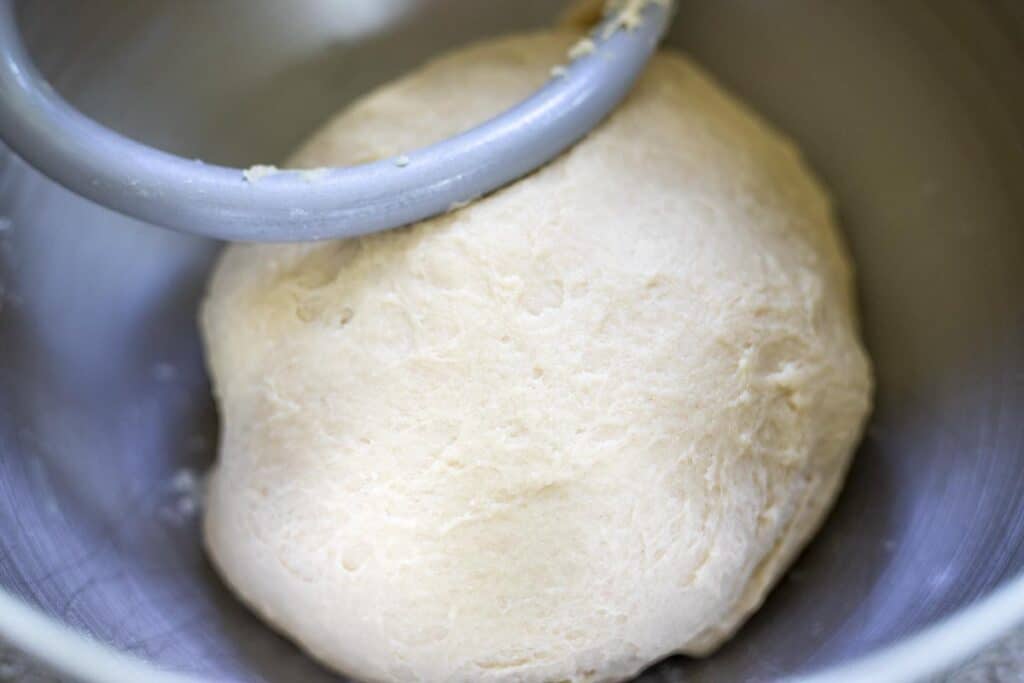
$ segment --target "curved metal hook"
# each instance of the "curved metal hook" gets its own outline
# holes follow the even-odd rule
[[[0,139],[42,173],[83,197],[143,221],[185,232],[234,241],[304,241],[355,236],[409,224],[447,211],[451,206],[495,190],[546,163],[584,136],[620,102],[642,71],[671,20],[672,4],[664,1],[634,0],[632,19],[640,18],[638,25],[622,29],[623,16],[612,17],[594,31],[595,51],[573,62],[527,100],[479,126],[445,141],[408,153],[408,157],[328,170],[313,184],[297,172],[280,172],[257,183],[247,182],[240,169],[198,163],[135,142],[82,115],[57,94],[32,64],[17,29],[13,0],[0,0]]]

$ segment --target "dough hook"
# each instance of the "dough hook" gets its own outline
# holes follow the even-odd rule
[[[401,156],[351,167],[327,169],[312,179],[308,173],[281,170],[254,182],[243,170],[207,164],[169,154],[124,137],[79,113],[52,88],[32,63],[18,31],[13,0],[0,0],[0,139],[32,166],[72,191],[103,206],[150,223],[185,232],[232,241],[304,241],[350,237],[401,226],[442,213],[515,180],[557,156],[600,122],[624,97],[644,67],[671,20],[674,3],[669,0],[627,0],[592,31],[592,49],[562,67],[555,67],[551,80],[525,101],[465,133]]]

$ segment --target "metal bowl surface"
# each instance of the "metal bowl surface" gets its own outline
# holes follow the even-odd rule
[[[766,681],[817,674],[839,681],[888,661],[876,680],[907,681],[949,665],[1024,615],[1024,519],[1024,7],[1014,0],[912,0],[896,3],[855,0],[684,0],[670,42],[694,54],[714,74],[797,140],[832,190],[859,270],[864,333],[878,373],[877,409],[844,491],[827,524],[760,611],[727,646],[707,660],[670,659],[644,675],[642,681]],[[212,572],[201,551],[186,472],[202,472],[214,457],[217,423],[196,331],[195,309],[218,244],[129,221],[67,193],[0,149],[0,633],[86,681],[130,680],[139,662],[109,657],[114,650],[205,681],[336,681],[238,604]],[[317,124],[351,98],[449,47],[489,35],[544,25],[558,9],[550,0],[220,0],[216,2],[32,0],[21,5],[22,25],[36,60],[58,89],[88,114],[120,131],[175,153],[242,167],[279,160]],[[58,622],[90,636],[94,641],[70,640]],[[11,602],[12,595],[36,609],[28,613]]]

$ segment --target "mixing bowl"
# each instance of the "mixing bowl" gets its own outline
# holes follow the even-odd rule
[[[794,677],[858,681],[909,681],[949,666],[1024,617],[1024,521],[1024,8],[1018,1],[695,0],[682,3],[670,42],[691,52],[721,80],[798,140],[831,189],[859,271],[864,334],[878,370],[877,409],[837,506],[820,534],[737,638],[707,660],[670,659],[644,675],[643,681],[763,681]],[[153,681],[185,675],[208,681],[336,681],[233,600],[204,559],[198,533],[194,479],[214,458],[217,423],[197,336],[194,312],[218,245],[134,222],[70,195],[6,152],[0,160],[0,270],[0,634],[73,675],[89,681]],[[330,113],[356,95],[442,50],[487,35],[544,25],[559,9],[552,0],[226,0],[214,2],[32,0],[21,5],[21,22],[35,58],[58,89],[89,115],[122,132],[176,153],[242,167],[276,161]]]

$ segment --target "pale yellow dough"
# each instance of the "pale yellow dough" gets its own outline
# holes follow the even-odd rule
[[[849,263],[831,218],[829,200],[792,146],[683,57],[662,52],[624,105],[582,143],[532,176],[452,214],[381,236],[312,246],[231,246],[218,266],[201,317],[223,423],[220,458],[211,480],[205,520],[206,544],[219,570],[248,605],[322,661],[353,676],[371,681],[618,681],[671,653],[705,654],[729,636],[755,608],[820,522],[839,487],[870,405],[871,373],[856,330]],[[397,156],[466,128],[520,100],[543,82],[579,36],[565,31],[501,39],[447,55],[351,106],[305,144],[291,165],[310,168]]]

